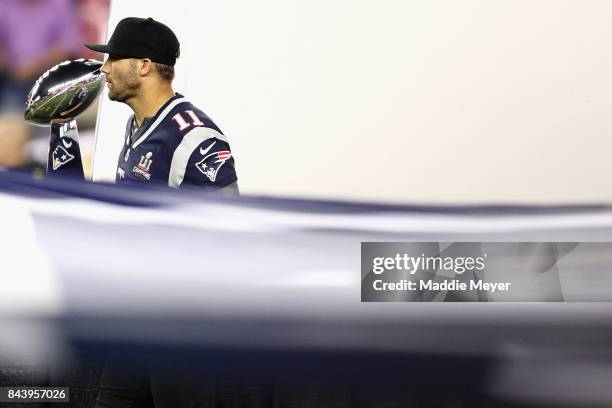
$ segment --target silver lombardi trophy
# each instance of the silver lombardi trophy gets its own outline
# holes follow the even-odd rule
[[[100,93],[104,80],[104,75],[101,71],[102,62],[89,59],[80,59],[72,61],[65,61],[51,68],[38,78],[28,96],[26,105],[25,120],[32,124],[40,126],[50,126],[50,146],[57,146],[49,156],[49,162],[47,166],[47,172],[54,171],[67,164],[77,153],[80,157],[80,152],[70,151],[73,142],[78,142],[78,132],[75,118],[89,107]],[[83,174],[83,169],[79,168],[76,173]],[[74,163],[81,162],[75,159]]]

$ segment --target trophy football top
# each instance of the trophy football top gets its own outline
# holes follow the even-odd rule
[[[70,121],[83,112],[91,105],[101,90],[104,80],[104,75],[100,70],[102,62],[89,59],[79,59],[72,61],[65,61],[51,68],[38,78],[28,96],[26,104],[25,120],[30,123],[41,126],[49,126],[52,122],[57,123]]]

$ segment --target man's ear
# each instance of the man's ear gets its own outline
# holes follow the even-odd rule
[[[139,72],[141,76],[145,76],[149,74],[153,69],[152,64],[153,64],[151,60],[149,59],[143,59],[142,58]]]

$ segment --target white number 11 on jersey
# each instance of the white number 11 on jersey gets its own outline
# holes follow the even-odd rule
[[[181,113],[178,113],[171,118],[179,125],[179,130],[182,131],[188,128],[192,125],[196,127],[200,126],[204,126],[204,123],[199,120],[199,119],[192,110],[187,110],[183,112],[188,115],[191,119],[191,123],[186,121]]]

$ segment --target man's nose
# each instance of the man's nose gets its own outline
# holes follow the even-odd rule
[[[106,75],[110,74],[110,64],[108,60],[108,58],[104,63],[101,68],[101,71]]]

